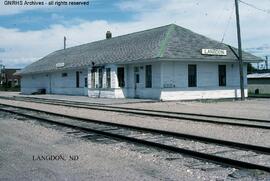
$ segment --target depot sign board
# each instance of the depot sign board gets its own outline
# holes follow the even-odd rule
[[[222,56],[226,56],[227,54],[227,50],[217,49],[202,49],[202,54],[205,55],[209,55]]]
[[[57,63],[56,66],[56,68],[60,68],[65,66],[65,64],[63,63]]]

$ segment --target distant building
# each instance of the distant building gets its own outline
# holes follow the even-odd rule
[[[112,37],[110,32],[107,32],[106,39],[57,51],[52,53],[22,69],[20,73],[22,80],[21,92],[24,94],[31,94],[36,92],[41,89],[50,94],[59,94],[82,95],[93,97],[124,98],[143,98],[163,100],[180,100],[203,99],[234,98],[240,97],[240,91],[239,66],[237,55],[237,49],[193,32],[189,30],[173,24],[169,25],[126,35],[116,37]],[[247,63],[256,63],[261,61],[261,59],[247,52],[243,52],[245,96],[247,96]]]
[[[248,81],[248,90],[250,93],[257,94],[270,94],[270,70],[266,70],[264,71],[260,71],[260,72],[247,75]]]
[[[1,71],[1,77],[0,84],[2,87],[5,86],[9,88],[18,87],[20,87],[21,78],[20,75],[14,75],[16,72],[20,70],[21,69],[7,69],[3,68]]]

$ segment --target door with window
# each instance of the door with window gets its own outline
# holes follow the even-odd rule
[[[84,75],[84,95],[87,96],[88,94],[88,76],[86,75]]]
[[[139,98],[139,90],[140,78],[140,74],[139,67],[134,67],[134,96],[135,98]]]
[[[189,66],[188,64],[188,87],[197,87],[197,65],[193,64],[195,65],[190,64]]]

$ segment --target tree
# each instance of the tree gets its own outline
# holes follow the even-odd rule
[[[256,70],[257,72],[257,69],[253,67],[251,63],[248,63],[247,68],[247,73],[250,74],[255,72]]]

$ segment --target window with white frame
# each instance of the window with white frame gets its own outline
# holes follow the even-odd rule
[[[145,87],[148,88],[152,88],[152,65],[146,65],[145,72]]]
[[[91,72],[91,88],[95,88],[96,87],[95,83],[95,79],[96,69],[92,69]]]

